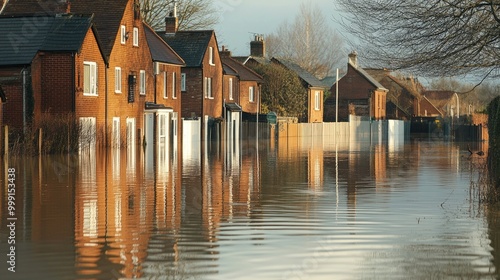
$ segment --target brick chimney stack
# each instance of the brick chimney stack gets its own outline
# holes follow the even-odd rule
[[[174,34],[177,32],[178,28],[177,8],[177,1],[174,1],[173,13],[172,11],[165,19],[165,30],[167,34]]]
[[[260,57],[264,57],[265,55],[265,44],[263,35],[255,35],[254,41],[251,41],[250,44],[250,54],[251,56]]]
[[[58,6],[57,4],[56,12],[59,14],[67,14],[71,13],[71,4],[69,0],[65,0],[61,1],[58,1]]]
[[[356,51],[352,51],[348,56],[348,60],[349,64],[353,65],[354,67],[358,67],[357,57],[357,53]]]
[[[232,55],[231,51],[229,50],[224,46],[222,46],[221,51],[219,53],[221,57],[231,57]]]

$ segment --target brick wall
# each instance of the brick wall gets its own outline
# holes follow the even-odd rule
[[[144,126],[144,116],[145,102],[154,102],[154,95],[155,91],[152,58],[147,43],[141,19],[134,19],[133,1],[129,1],[124,12],[121,24],[126,26],[126,31],[129,32],[129,38],[125,44],[121,44],[120,26],[116,26],[117,32],[112,51],[109,59],[108,78],[108,116],[107,123],[109,128],[111,128],[114,116],[120,118],[121,143],[125,145],[126,127],[126,118],[135,118],[136,127],[142,134],[136,133],[138,138],[143,136]],[[128,75],[136,75],[136,82],[134,87],[135,93],[135,100],[131,103],[128,102]],[[115,93],[115,67],[121,67],[122,87],[122,93]],[[146,95],[140,95],[140,70],[145,70],[146,74]],[[137,27],[139,31],[139,47],[133,46],[133,27]],[[108,136],[111,136],[110,129],[108,129]]]
[[[23,93],[22,82],[22,74],[21,76],[22,67],[16,68],[8,68],[0,69],[0,76],[3,80],[2,83],[2,87],[6,96],[7,102],[3,106],[2,115],[3,125],[8,125],[12,128],[22,128],[23,122],[23,101],[22,97]]]
[[[323,122],[323,106],[324,108],[323,101],[323,89],[317,88],[312,88],[308,90],[308,118],[307,122],[311,123],[318,122]],[[316,92],[319,92],[320,99],[320,103],[319,111],[315,109],[316,96],[315,98]]]
[[[209,65],[209,60],[208,47],[203,62],[203,77],[208,77],[212,78],[212,92],[213,98],[203,98],[203,115],[207,115],[212,117],[217,118],[222,116],[222,107],[223,103],[222,86],[222,78],[223,72],[222,65],[219,54],[216,39],[213,35],[208,46],[213,48],[213,59],[215,66]]]
[[[228,104],[228,102],[240,104],[239,95],[239,84],[240,82],[238,77],[236,76],[228,75],[224,75],[223,78],[223,98]],[[229,80],[232,79],[232,95],[233,99],[231,100],[229,95],[230,91],[229,89],[230,85]]]
[[[190,118],[193,112],[197,117],[203,117],[203,98],[204,100],[203,91],[203,71],[199,68],[183,68],[182,70],[186,75],[186,91],[181,93],[182,97],[181,101],[182,103],[181,110],[182,108],[181,115],[184,118]]]
[[[240,81],[240,104],[241,106],[243,111],[249,113],[256,113],[258,110],[258,104],[260,89],[256,81]],[[249,88],[253,86],[255,88],[254,95],[254,102],[250,102],[249,97]]]

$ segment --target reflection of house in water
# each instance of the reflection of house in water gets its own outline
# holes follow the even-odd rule
[[[105,275],[116,277],[113,273],[130,278],[142,276],[140,266],[146,255],[146,249],[149,238],[148,229],[153,219],[154,207],[154,188],[152,182],[146,179],[140,168],[131,168],[132,163],[118,164],[121,158],[125,158],[125,151],[114,150],[106,152],[91,150],[81,152],[79,174],[75,189],[75,236],[77,251],[77,263],[79,267],[79,274],[97,276],[101,277]],[[109,271],[94,271],[93,266],[102,262],[109,263]]]

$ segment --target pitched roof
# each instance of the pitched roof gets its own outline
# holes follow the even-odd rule
[[[0,40],[0,65],[25,65],[30,64],[38,51],[69,51],[74,52],[79,51],[88,30],[92,24],[92,16],[88,15],[64,15],[60,16],[34,16],[28,17],[12,16],[0,17],[0,34],[7,34],[7,40]],[[28,37],[26,34],[26,26],[21,22],[38,22],[37,28],[36,32],[30,33]]]
[[[172,47],[174,51],[180,55],[185,62],[187,67],[197,67],[201,66],[207,49],[212,36],[216,36],[215,35],[213,30],[201,30],[197,31],[179,31],[174,34],[169,34],[164,31],[156,32],[168,45]]]
[[[305,82],[310,86],[313,87],[322,87],[327,88],[327,86],[322,82],[310,73],[297,64],[289,60],[285,59],[277,58],[274,57],[270,60],[275,61],[284,66],[290,70],[294,72]]]
[[[368,81],[377,88],[377,89],[382,90],[387,92],[388,90],[383,86],[367,72],[362,68],[355,64],[353,64],[350,60],[348,63],[349,67],[350,66],[356,71],[360,74]]]
[[[242,81],[256,81],[260,83],[262,83],[264,78],[240,62],[236,60],[231,57],[226,57],[222,56],[221,59],[223,64],[230,66],[230,67],[236,71]]]
[[[223,62],[225,61],[222,60],[223,71],[225,75],[239,76],[237,71],[230,66]]]
[[[421,94],[438,109],[442,112],[446,110],[445,106],[446,107],[452,100],[454,96],[455,92],[451,91],[445,91],[436,90],[432,91],[426,91]]]
[[[161,62],[170,64],[179,65],[185,65],[184,61],[178,54],[155,33],[147,24],[143,23],[144,30],[149,48],[153,61]]]
[[[120,28],[120,23],[129,0],[71,0],[70,8],[70,12],[80,14],[94,14],[94,22],[99,34],[99,37],[102,43],[103,51],[106,56],[110,56],[116,37],[117,33]],[[58,2],[54,1],[30,0],[9,0],[6,4],[4,9],[1,15],[23,15],[36,13],[38,15],[53,15],[61,11],[56,7]]]

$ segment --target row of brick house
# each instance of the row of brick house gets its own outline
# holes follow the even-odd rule
[[[83,0],[64,1],[8,0],[1,6],[0,23],[0,33],[7,35],[7,40],[0,40],[0,90],[2,103],[0,107],[3,123],[15,128],[25,128],[32,117],[34,124],[45,115],[56,117],[66,114],[73,114],[90,137],[88,142],[98,142],[112,146],[135,145],[142,141],[164,143],[178,142],[183,118],[202,119],[201,134],[210,137],[208,125],[226,118],[241,122],[241,111],[256,114],[259,110],[259,95],[262,78],[250,69],[228,56],[224,49],[219,55],[219,49],[214,31],[178,31],[176,14],[166,17],[165,31],[155,31],[141,20],[138,0],[119,0],[115,1]],[[233,127],[239,127],[240,123],[235,123]]]

